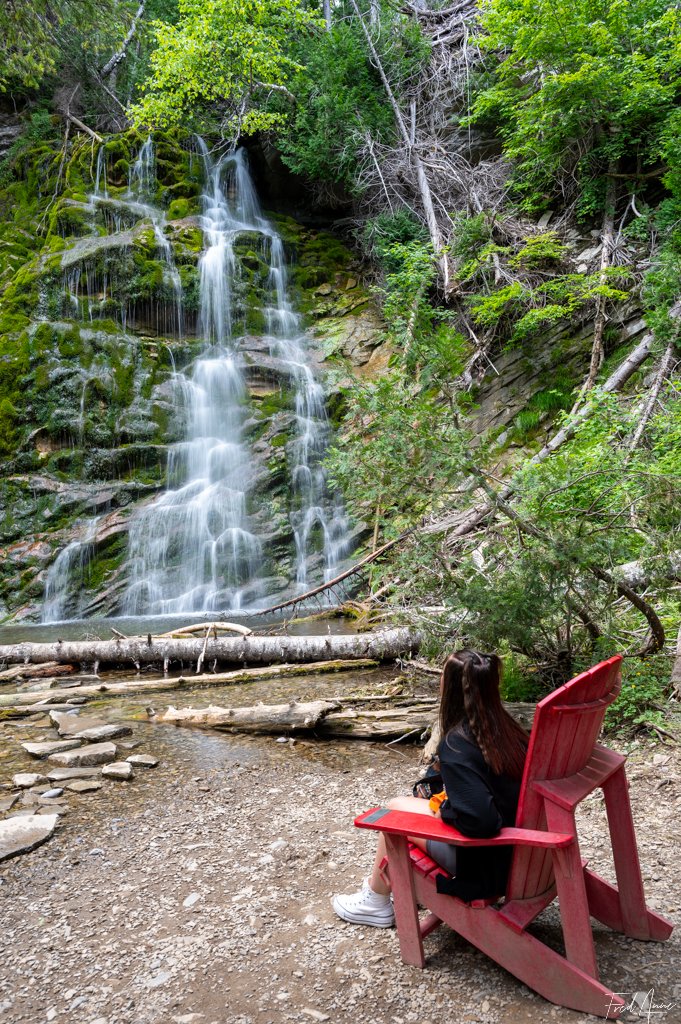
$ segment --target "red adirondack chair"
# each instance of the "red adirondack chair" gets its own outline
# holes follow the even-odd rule
[[[596,743],[607,706],[614,701],[621,688],[620,657],[616,656],[587,671],[550,694],[537,705],[522,782],[515,828],[505,828],[492,839],[470,839],[438,820],[412,813],[376,808],[355,819],[356,826],[384,832],[388,851],[384,867],[392,887],[397,928],[403,962],[424,967],[423,938],[444,922],[539,994],[556,1004],[603,1017],[621,1016],[624,1000],[599,981],[590,916],[634,939],[665,940],[672,932],[672,924],[646,907],[624,765],[626,758]],[[514,849],[505,897],[468,903],[436,891],[436,876],[447,873],[408,839],[409,835],[465,846],[513,845]],[[587,868],[580,856],[574,809],[591,791],[603,789],[617,882],[615,887]],[[528,925],[558,896],[565,949],[563,956],[526,931]],[[430,912],[420,921],[418,904]]]

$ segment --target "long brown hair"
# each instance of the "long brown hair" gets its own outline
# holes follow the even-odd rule
[[[507,774],[514,778],[521,779],[527,749],[528,735],[504,708],[501,700],[500,689],[502,674],[502,660],[495,654],[484,654],[472,650],[464,649],[449,656],[444,664],[440,710],[441,735],[447,740],[448,734],[463,727],[467,723],[485,761],[495,774]]]

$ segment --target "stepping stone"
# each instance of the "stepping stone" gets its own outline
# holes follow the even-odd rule
[[[57,768],[53,769],[48,773],[47,778],[50,782],[57,783],[75,779],[88,779],[101,776],[101,767],[94,767],[80,766],[82,767],[64,768]]]
[[[84,793],[93,792],[102,788],[102,782],[95,780],[81,779],[70,782],[67,782],[64,788],[75,793]]]
[[[136,767],[154,768],[159,764],[158,760],[151,756],[146,754],[135,754],[126,758],[126,761]]]
[[[69,768],[87,766],[93,766],[115,761],[116,755],[116,746],[112,743],[91,744],[80,747],[80,740],[62,741],[77,744],[80,749],[72,749],[51,754],[49,760],[58,766]]]
[[[50,717],[61,737],[82,739],[90,741],[101,741],[132,734],[132,729],[129,725],[109,723],[101,719],[62,712],[52,711]]]
[[[33,757],[39,759],[43,759],[81,746],[81,741],[77,739],[62,739],[57,741],[35,742],[21,743],[22,748]]]
[[[13,776],[12,781],[15,788],[23,789],[27,789],[47,781],[47,777],[38,773],[20,773]]]
[[[127,762],[117,762],[105,765],[102,769],[102,776],[108,778],[121,781],[129,781],[133,776],[133,766]]]
[[[0,861],[19,854],[31,851],[49,839],[52,835],[56,826],[58,816],[54,813],[39,816],[22,814],[0,821]]]

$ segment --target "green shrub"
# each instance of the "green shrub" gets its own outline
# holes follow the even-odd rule
[[[670,662],[666,656],[656,656],[641,660],[628,660],[623,663],[622,689],[617,699],[607,710],[605,724],[607,730],[629,733],[655,725],[660,726],[664,721],[665,689],[670,677]]]

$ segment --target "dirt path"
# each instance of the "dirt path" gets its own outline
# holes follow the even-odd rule
[[[557,1019],[574,1024],[594,1018],[552,1008],[446,928],[427,939],[428,965],[424,972],[400,964],[395,932],[348,925],[335,918],[329,902],[333,891],[354,891],[371,857],[372,838],[352,828],[352,818],[360,811],[408,789],[416,771],[417,751],[397,752],[375,744],[287,744],[139,724],[134,729],[140,748],[161,758],[159,769],[137,773],[134,783],[110,783],[99,792],[70,798],[70,809],[54,839],[36,851],[1,865],[2,955],[0,962],[0,1020],[5,1024],[60,1022],[79,1024],[255,1024],[326,1021],[342,1024],[438,1024],[442,1021],[532,1024]],[[680,922],[678,817],[681,804],[681,753],[660,764],[660,747],[640,747],[632,753],[630,775],[646,885],[651,904]],[[655,990],[655,1001],[677,1004],[655,1020],[664,1024],[681,1021],[681,937],[663,945],[637,943],[598,929],[596,941],[603,980],[624,992]],[[609,868],[593,845],[602,820],[602,803],[588,800],[581,815],[584,855],[610,875]],[[555,936],[556,917],[548,911],[541,929]]]

